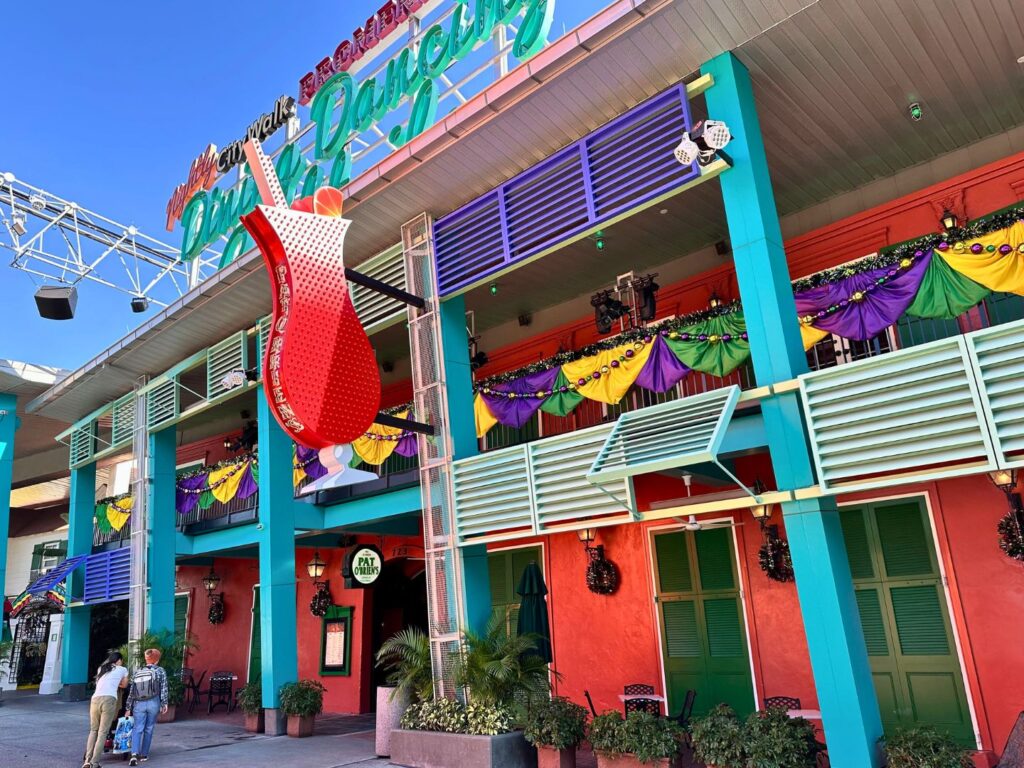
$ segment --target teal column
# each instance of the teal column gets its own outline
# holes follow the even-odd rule
[[[475,455],[478,451],[473,405],[473,389],[466,323],[464,298],[459,296],[440,303],[441,332],[441,356],[444,362],[446,391],[448,404],[448,428],[452,442],[453,460]],[[479,632],[486,628],[492,612],[486,544],[461,547],[461,578],[464,596],[466,628]]]
[[[7,543],[9,532],[10,494],[12,485],[15,436],[18,422],[16,414],[16,395],[0,392],[0,589],[6,584]]]
[[[149,525],[147,576],[149,586],[147,596],[147,630],[159,634],[174,631],[174,606],[176,523],[175,498],[177,430],[175,425],[149,435],[149,475],[147,487],[147,498]]]
[[[78,700],[86,698],[86,685],[89,677],[88,662],[91,615],[91,606],[74,606],[74,602],[81,599],[83,580],[83,570],[79,569],[70,575],[66,584],[68,605],[64,615],[62,645],[62,696],[68,700]],[[70,494],[68,528],[68,557],[92,553],[96,492],[96,466],[94,462],[72,470],[70,474]]]
[[[284,719],[278,709],[280,686],[298,680],[297,657],[297,608],[294,533],[294,493],[292,481],[292,443],[273,417],[270,406],[261,388],[257,395],[259,476],[258,533],[261,629],[262,687],[263,704],[266,709],[266,731],[268,735],[281,735],[285,732]]]
[[[749,73],[731,53],[723,53],[702,66],[702,74],[712,74],[715,84],[705,93],[709,118],[725,121],[734,136],[726,151],[734,163],[720,178],[732,249],[757,383],[763,385],[791,379],[807,370],[783,245]],[[879,765],[878,740],[883,732],[836,507],[832,498],[786,503],[783,508],[811,662],[832,765],[836,768],[866,768]],[[797,393],[792,392],[770,398],[762,403],[774,473],[780,488],[792,489],[813,485],[814,475]]]

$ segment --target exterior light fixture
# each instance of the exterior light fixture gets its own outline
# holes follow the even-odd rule
[[[751,507],[751,514],[759,523],[763,530],[767,520],[771,517],[773,504],[764,503],[761,497],[765,492],[765,487],[761,480],[757,479],[754,485],[753,490],[757,504]]]
[[[211,566],[209,574],[203,578],[202,582],[209,597],[213,598],[213,593],[217,588],[221,582],[221,578],[215,572],[212,566]]]
[[[988,473],[990,479],[997,488],[1008,495],[1014,493],[1017,483],[1018,471],[1015,469],[999,469]]]
[[[941,224],[945,231],[950,231],[957,227],[958,221],[956,215],[947,209],[943,211],[941,219]]]
[[[498,287],[496,282],[492,282],[489,287],[489,292],[490,290],[491,295],[497,295],[498,291]]]
[[[11,219],[10,228],[13,233],[18,236],[24,236],[27,232],[27,226],[26,228],[27,218],[23,213],[14,212]]]
[[[306,566],[307,572],[311,579],[316,583],[317,583],[324,572],[326,567],[326,563],[321,558],[318,550],[316,550],[313,559],[308,562]]]
[[[585,546],[585,550],[589,551],[591,548],[591,544],[594,540],[596,536],[596,528],[584,528],[577,531],[578,538]]]
[[[605,244],[604,234],[602,230],[598,230],[595,234],[594,238],[595,244],[596,249],[600,251],[604,250]]]
[[[692,165],[694,160],[703,166],[712,162],[719,150],[723,149],[732,140],[731,132],[725,122],[710,119],[698,123],[689,131],[684,133],[681,141],[674,151],[677,161],[684,165]]]
[[[909,105],[908,110],[911,119],[916,122],[923,119],[923,108],[919,102],[914,102]]]
[[[710,309],[718,309],[722,304],[721,300],[717,293],[713,293],[709,299],[708,304]]]
[[[149,303],[147,298],[144,296],[136,296],[131,299],[131,308],[133,313],[140,313],[145,312],[148,308]]]

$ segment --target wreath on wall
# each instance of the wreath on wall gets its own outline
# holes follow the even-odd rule
[[[997,529],[1000,537],[999,542],[1000,549],[1010,558],[1020,561],[1024,561],[1024,526],[1022,526],[1022,518],[1024,514],[1016,511],[1010,511],[998,522]]]
[[[225,608],[222,596],[214,594],[211,598],[211,602],[208,613],[208,620],[211,625],[218,625],[223,623],[225,618]]]
[[[597,594],[608,595],[612,594],[618,589],[619,577],[618,571],[614,563],[605,559],[603,546],[599,545],[589,550],[590,561],[586,573],[586,581],[588,589]]]
[[[311,599],[309,608],[312,615],[316,617],[324,617],[327,613],[331,605],[331,597],[329,589],[329,582],[318,583],[316,591]]]
[[[789,544],[779,536],[774,525],[766,529],[763,543],[758,554],[760,569],[772,580],[780,582],[788,582],[794,580],[794,574]]]

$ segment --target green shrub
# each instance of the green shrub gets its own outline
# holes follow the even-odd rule
[[[261,682],[258,678],[256,681],[248,684],[239,691],[238,700],[238,705],[246,715],[257,715],[263,710],[262,699],[262,687]]]
[[[899,730],[889,739],[883,740],[889,768],[970,768],[973,764],[966,751],[961,747],[946,733],[941,733],[932,727],[924,726],[906,730]]]
[[[187,635],[177,635],[169,631],[161,633],[145,632],[136,644],[126,643],[117,649],[122,655],[130,674],[140,667],[145,665],[144,653],[145,649],[156,648],[162,653],[159,665],[166,671],[168,686],[168,703],[175,706],[184,703],[185,689],[180,672],[189,653],[198,650],[198,645]]]
[[[478,703],[470,703],[465,709],[467,721],[467,728],[466,733],[473,735],[496,735],[511,732],[514,728],[514,718],[512,712],[507,707]]]
[[[319,681],[305,679],[283,685],[280,690],[280,707],[285,714],[291,716],[315,716],[322,711],[325,688]]]
[[[773,708],[766,711],[753,713],[747,720],[743,729],[743,742],[748,768],[814,768],[817,753],[822,749],[816,740],[813,725],[802,718],[791,718],[783,708]]]
[[[646,712],[631,712],[624,721],[619,713],[613,711],[604,713],[594,718],[589,729],[589,739],[594,750],[613,756],[625,753],[634,755],[642,762],[652,762],[659,759],[673,757],[678,753],[683,729],[674,721],[658,717]]]
[[[527,715],[524,732],[525,739],[536,746],[544,746],[556,749],[572,749],[579,745],[586,735],[586,709],[564,697],[556,697],[549,700],[539,702],[533,705]]]
[[[541,694],[546,696],[550,688],[548,664],[532,652],[536,647],[535,641],[530,635],[510,635],[506,630],[504,621],[493,617],[485,632],[481,634],[467,630],[462,648],[451,657],[456,685],[468,690],[470,698],[475,703],[506,706],[522,705]]]
[[[434,731],[453,733],[466,733],[468,729],[468,720],[465,707],[458,701],[444,698],[411,704],[401,718],[400,724],[403,729]]]
[[[690,730],[692,742],[696,758],[704,763],[722,768],[745,768],[746,764],[743,728],[734,711],[725,704],[717,705],[706,717],[694,719]]]
[[[423,631],[415,627],[410,627],[400,631],[384,642],[377,654],[376,659],[377,666],[386,670],[388,684],[395,687],[392,698],[401,693],[407,693],[411,702],[430,701],[433,697],[433,677],[429,639]]]

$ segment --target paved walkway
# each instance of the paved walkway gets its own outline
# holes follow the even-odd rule
[[[208,715],[196,713],[173,723],[157,725],[148,768],[189,768],[207,766],[258,768],[285,768],[296,765],[305,768],[377,767],[389,765],[388,761],[374,757],[373,716],[326,716],[318,718],[314,738],[298,739],[249,734],[243,729],[241,713]],[[0,705],[0,764],[5,768],[80,768],[88,731],[88,702],[66,703],[53,696],[41,696],[33,691],[4,692]],[[125,762],[108,755],[105,765],[124,766]]]

